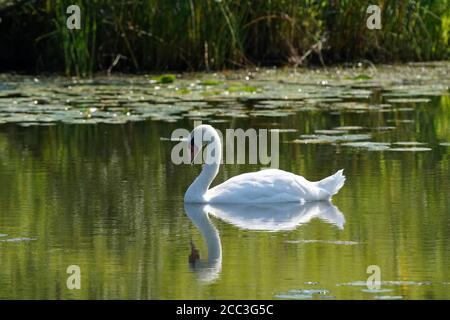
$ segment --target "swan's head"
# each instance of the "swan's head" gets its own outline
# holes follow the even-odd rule
[[[203,124],[194,128],[187,138],[189,145],[191,156],[190,160],[192,164],[202,148],[203,147],[209,145],[217,139],[220,139],[216,131],[212,126]]]

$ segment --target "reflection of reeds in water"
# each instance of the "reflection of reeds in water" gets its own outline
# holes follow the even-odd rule
[[[299,64],[322,61],[326,63],[365,59],[377,62],[404,60],[424,60],[449,58],[448,40],[450,20],[450,1],[381,1],[383,29],[379,31],[368,30],[366,26],[368,1],[359,0],[325,1],[298,0],[246,1],[207,0],[203,1],[183,0],[170,1],[160,0],[115,1],[109,0],[83,0],[73,3],[67,0],[41,0],[22,7],[10,19],[21,19],[24,24],[10,23],[9,33],[40,33],[38,59],[41,68],[62,60],[67,74],[85,75],[97,70],[109,70],[116,61],[116,68],[124,71],[173,69],[204,70],[246,66],[254,64]],[[71,31],[66,28],[66,8],[71,4],[79,4],[82,14],[82,30]],[[33,28],[43,28],[39,32]],[[326,36],[327,42],[321,42]]]

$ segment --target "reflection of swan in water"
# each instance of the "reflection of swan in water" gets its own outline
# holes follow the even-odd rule
[[[206,211],[216,217],[242,229],[266,231],[282,231],[293,230],[299,225],[308,223],[312,219],[317,218],[335,225],[340,229],[343,229],[345,219],[342,213],[329,201],[318,201],[301,204],[297,203],[257,204],[208,204]]]
[[[341,211],[329,201],[318,201],[301,204],[299,203],[267,204],[191,204],[185,203],[185,209],[188,216],[199,229],[208,246],[208,257],[207,261],[202,261],[195,246],[191,243],[191,249],[190,262],[196,272],[198,272],[200,280],[207,282],[214,282],[219,276],[221,271],[222,259],[222,251],[219,233],[212,223],[209,218],[209,214],[231,224],[236,226],[241,229],[267,231],[286,231],[295,229],[299,225],[305,224],[315,218],[318,218],[334,225],[342,230],[345,223],[345,219]]]
[[[208,250],[208,257],[207,261],[202,261],[198,252],[191,240],[191,254],[189,257],[189,261],[195,272],[198,272],[200,280],[206,282],[213,282],[219,277],[222,265],[222,251],[220,237],[217,230],[210,220],[205,205],[197,204],[185,204],[185,210],[188,216],[200,231],[207,244]]]

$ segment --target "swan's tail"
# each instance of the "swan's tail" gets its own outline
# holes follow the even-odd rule
[[[318,181],[317,183],[320,188],[325,190],[329,192],[330,196],[334,195],[341,189],[345,182],[345,177],[343,174],[343,169],[342,169],[338,171],[333,175]]]

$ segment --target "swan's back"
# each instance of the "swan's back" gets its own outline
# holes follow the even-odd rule
[[[213,203],[265,203],[288,202],[302,202],[324,200],[329,199],[331,195],[328,191],[320,187],[317,182],[311,182],[300,176],[278,169],[268,169],[255,172],[242,174],[231,178],[223,183],[209,190],[206,195],[206,201]]]

